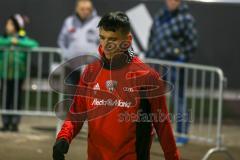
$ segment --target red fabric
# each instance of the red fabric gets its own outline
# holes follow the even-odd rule
[[[163,114],[168,115],[165,96],[156,96],[157,91],[159,94],[159,89],[164,90],[164,86],[160,80],[159,82],[159,75],[142,62],[136,57],[134,57],[131,63],[128,64],[120,69],[110,71],[101,67],[101,62],[99,61],[89,65],[85,70],[80,81],[79,86],[88,88],[84,91],[78,89],[70,110],[72,114],[77,113],[76,117],[85,111],[89,129],[88,138],[88,160],[110,160],[114,159],[116,160],[120,159],[125,160],[136,160],[137,156],[135,142],[136,144],[136,125],[134,121],[130,120],[122,121],[121,116],[127,113],[129,115],[137,113],[140,101],[139,96],[138,88],[142,86],[150,86],[157,85],[161,86],[155,91],[149,93],[146,98],[149,100],[151,108],[151,112],[159,116],[159,109]],[[156,130],[161,145],[164,152],[165,158],[167,160],[179,160],[179,154],[175,142],[169,117],[163,121],[159,121],[153,122],[153,126]],[[78,134],[84,122],[78,122],[78,118],[71,121],[67,118],[64,123],[61,130],[58,135],[57,139],[65,138],[70,143],[74,137]],[[116,82],[113,91],[109,91],[107,80],[112,80]],[[78,95],[78,91],[86,94],[82,96]],[[108,102],[111,98],[112,103]]]

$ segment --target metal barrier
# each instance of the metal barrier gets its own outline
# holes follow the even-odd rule
[[[208,160],[214,153],[221,152],[225,154],[227,158],[232,159],[233,158],[222,145],[222,137],[221,133],[222,121],[222,105],[223,97],[224,75],[220,68],[193,64],[187,64],[175,62],[157,60],[153,59],[146,59],[145,62],[154,68],[159,72],[160,72],[164,80],[168,81],[174,85],[174,90],[166,95],[167,99],[168,109],[172,116],[172,121],[175,131],[176,137],[185,137],[191,140],[210,143],[215,143],[215,148],[210,149],[203,158],[203,160]]]
[[[152,59],[145,59],[144,61],[161,73],[164,79],[170,82],[175,86],[173,92],[167,94],[168,109],[172,115],[177,115],[180,111],[182,115],[186,115],[182,120],[181,126],[176,120],[176,117],[173,116],[173,125],[176,130],[176,136],[187,137],[195,141],[215,143],[215,148],[209,150],[203,158],[203,160],[207,160],[213,154],[217,152],[223,152],[229,159],[233,159],[232,157],[222,145],[222,137],[221,133],[222,121],[222,103],[224,76],[222,70],[218,68],[200,65],[177,63]],[[63,94],[53,92],[50,87],[48,81],[48,77],[51,72],[58,64],[62,62],[61,51],[56,48],[46,48],[42,47],[37,49],[27,50],[16,48],[0,49],[0,56],[2,56],[3,64],[0,64],[3,68],[3,74],[1,80],[0,114],[10,114],[36,116],[55,116],[55,112],[53,110],[53,106],[58,102],[63,101]],[[13,97],[14,101],[13,109],[7,109],[7,102],[6,98],[7,88],[7,78],[4,78],[4,73],[7,77],[9,66],[5,52],[13,53],[20,50],[26,54],[25,65],[25,73],[22,84],[22,101],[20,109],[17,103],[19,97],[19,90],[17,90],[19,83],[18,72],[14,72],[14,81],[15,89]],[[62,73],[59,73],[56,77],[56,83],[64,78]],[[16,70],[20,70],[18,63],[11,69]],[[61,126],[61,125],[60,120],[57,126],[57,133]]]
[[[59,49],[46,47],[39,48],[32,49],[12,48],[1,48],[0,53],[2,64],[0,64],[2,68],[3,73],[1,77],[1,93],[0,114],[22,115],[35,116],[56,116],[53,110],[53,106],[59,101],[62,100],[63,96],[59,94],[53,92],[50,87],[48,81],[48,77],[50,73],[54,68],[57,64],[62,62],[61,53]],[[8,101],[6,93],[9,86],[11,79],[12,79],[14,86],[13,107],[7,106]],[[22,57],[18,57],[18,59],[12,60],[13,56],[24,56]],[[11,70],[13,70],[12,75],[10,75]],[[21,59],[22,63],[17,62]],[[17,104],[19,100],[21,104]],[[62,76],[60,75],[56,75],[57,77]],[[58,81],[56,78],[56,84]],[[21,54],[17,53],[21,52]]]

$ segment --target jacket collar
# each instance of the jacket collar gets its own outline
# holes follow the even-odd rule
[[[103,50],[101,46],[99,46],[99,52],[102,63],[103,61],[103,66],[105,69],[112,70],[119,69],[125,66],[131,62],[135,55],[134,56],[134,52],[131,46],[127,51],[126,51],[120,54],[118,54],[115,56],[110,60],[105,57]]]

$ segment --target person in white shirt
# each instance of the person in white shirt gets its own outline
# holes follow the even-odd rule
[[[66,61],[78,56],[85,55],[95,55],[97,56],[98,51],[99,39],[99,35],[97,27],[100,17],[98,16],[96,11],[91,0],[77,0],[76,4],[75,13],[67,18],[65,20],[62,28],[58,38],[58,45],[62,50],[63,55],[62,55],[64,60]],[[79,78],[79,72],[73,72],[69,78],[69,82],[72,84],[76,84],[78,82]],[[73,71],[72,67],[71,69],[66,72],[70,72]]]

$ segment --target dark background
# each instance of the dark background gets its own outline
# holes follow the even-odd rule
[[[197,21],[197,25],[199,33],[199,48],[192,61],[195,63],[217,66],[223,69],[226,77],[228,78],[228,85],[229,89],[240,90],[240,77],[239,72],[240,66],[239,62],[240,58],[240,4],[207,3],[193,2],[187,2],[190,6],[191,12]],[[56,40],[64,19],[73,12],[75,1],[73,0],[0,0],[0,32],[3,32],[5,20],[9,16],[14,13],[20,13],[28,15],[31,20],[31,24],[27,27],[29,28],[28,33],[32,38],[37,39],[42,46],[49,46],[56,47]],[[144,1],[136,0],[94,0],[95,7],[100,15],[110,11],[122,10],[123,11],[130,9],[139,3],[145,3],[149,11],[152,16],[162,5],[159,0],[142,0]]]

